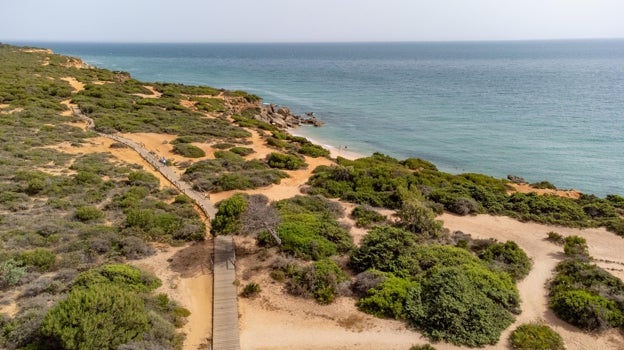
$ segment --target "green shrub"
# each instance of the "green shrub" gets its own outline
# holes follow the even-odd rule
[[[432,345],[428,344],[424,344],[426,345],[415,345],[409,348],[411,349],[408,350],[435,350],[435,349]]]
[[[191,144],[185,143],[178,143],[174,145],[172,152],[188,158],[198,158],[205,157],[206,153],[200,148]]]
[[[26,267],[22,266],[22,263],[17,261],[13,259],[10,259],[0,262],[0,289],[2,289],[18,285],[22,279],[27,275]]]
[[[307,166],[304,159],[297,156],[279,153],[274,153],[268,154],[267,159],[268,165],[273,168],[292,170],[295,170],[303,168]]]
[[[156,176],[151,173],[144,171],[133,171],[128,174],[128,180],[130,185],[135,186],[143,186],[149,189],[154,189],[158,188],[160,184],[160,180]]]
[[[351,217],[356,220],[356,227],[369,227],[373,224],[383,223],[386,219],[385,215],[380,214],[372,208],[365,206],[358,206],[353,209],[351,213]]]
[[[161,281],[155,277],[144,272],[135,267],[124,264],[109,264],[98,268],[89,270],[80,274],[72,283],[73,289],[80,288],[98,288],[98,286],[105,284],[115,284],[126,290],[141,292],[151,291],[157,288],[161,285]]]
[[[406,301],[406,313],[408,321],[434,341],[444,340],[458,345],[479,346],[496,343],[499,339],[500,333],[512,323],[514,318],[510,312],[491,299],[475,284],[470,279],[461,268],[454,267],[436,269],[422,283],[422,288],[410,288]]]
[[[308,142],[301,145],[297,152],[301,154],[316,158],[317,157],[328,157],[331,153],[326,149],[321,146]]]
[[[369,290],[366,296],[358,300],[357,305],[359,309],[366,312],[374,315],[378,317],[387,317],[397,319],[403,319],[406,317],[404,305],[407,297],[407,293],[409,289],[414,287],[416,283],[402,278],[398,278],[390,275],[378,286]]]
[[[132,340],[140,340],[143,334],[149,327],[148,318],[143,300],[137,295],[126,291],[117,285],[103,284],[95,288],[80,289],[72,290],[66,300],[62,301],[49,311],[44,318],[41,325],[41,333],[59,342],[64,349],[104,349],[113,348]]]
[[[248,202],[243,194],[238,193],[225,200],[218,203],[217,206],[218,211],[211,223],[211,233],[214,235],[227,235],[239,233],[242,223],[241,215],[245,212]]]
[[[241,294],[243,297],[250,298],[256,296],[261,292],[261,288],[259,284],[254,282],[249,282],[251,283],[246,284]]]
[[[307,295],[313,297],[319,304],[329,304],[334,301],[339,289],[339,285],[347,280],[347,276],[343,270],[331,260],[324,259],[315,262],[310,266],[301,270],[296,270],[291,273],[291,277],[287,284],[287,290],[291,293],[297,295]]]
[[[488,246],[479,256],[479,258],[489,263],[492,268],[501,270],[506,272],[515,280],[519,280],[525,277],[530,272],[532,263],[526,253],[513,241],[508,241],[505,243],[495,243]]]
[[[78,207],[74,213],[74,218],[80,221],[85,222],[100,220],[104,217],[104,213],[99,209],[95,207],[91,206],[82,206]]]
[[[277,232],[282,241],[281,250],[300,258],[318,260],[335,254],[348,252],[353,246],[352,238],[347,230],[339,225],[336,218],[342,215],[342,209],[339,204],[331,202],[321,197],[309,196],[298,196],[280,201],[275,204],[281,219]]]
[[[587,244],[585,238],[578,236],[569,236],[564,239],[564,252],[566,256],[571,257],[589,257],[589,253]]]
[[[565,349],[562,337],[560,335],[547,325],[531,323],[532,324],[523,324],[517,327],[510,335],[510,341],[513,349],[520,350],[563,350]]]
[[[255,153],[255,152],[252,148],[244,147],[234,147],[230,149],[230,151],[241,156],[246,156]]]
[[[549,189],[556,190],[557,188],[556,186],[551,183],[547,181],[542,181],[540,182],[533,183],[532,182],[531,187],[538,189]]]
[[[550,302],[550,306],[560,318],[567,322],[583,329],[591,331],[596,330],[604,330],[613,327],[621,327],[624,323],[624,315],[617,303],[602,296],[581,290],[560,291],[552,296]]]
[[[397,226],[414,233],[426,239],[432,239],[441,238],[443,223],[436,219],[435,213],[429,208],[422,204],[422,202],[415,200],[409,200],[403,202],[401,209],[397,213],[399,220]]]
[[[564,237],[560,234],[556,232],[552,231],[551,231],[547,233],[547,240],[554,243],[559,245],[563,245],[565,241]]]
[[[357,271],[365,271],[372,268],[382,271],[394,273],[396,275],[408,275],[413,266],[405,257],[410,255],[416,247],[416,242],[413,234],[404,230],[398,228],[387,226],[380,226],[372,229],[363,239],[358,249],[354,250],[350,257],[350,266]]]
[[[35,267],[39,271],[46,271],[50,269],[54,264],[56,260],[56,254],[51,251],[47,249],[41,248],[36,248],[36,249],[24,252],[19,255],[17,259],[23,263],[23,264]]]
[[[212,146],[214,148],[223,150],[224,149],[230,149],[234,147],[235,145],[231,143],[217,143]]]

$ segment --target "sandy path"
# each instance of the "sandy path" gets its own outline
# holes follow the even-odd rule
[[[69,83],[72,88],[74,89],[73,93],[76,93],[84,90],[84,83],[78,81],[76,78],[72,77],[64,77],[60,79],[63,80]]]

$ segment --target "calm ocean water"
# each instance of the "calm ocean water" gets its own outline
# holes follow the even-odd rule
[[[328,124],[321,128],[307,128],[298,132],[318,141],[336,146],[347,145],[350,150],[365,154],[379,151],[398,158],[419,157],[433,161],[440,169],[454,173],[475,172],[501,177],[511,174],[521,176],[531,182],[548,180],[561,188],[573,188],[603,196],[610,193],[624,194],[624,40],[434,43],[272,44],[98,44],[38,43],[59,53],[82,57],[86,62],[105,68],[128,71],[139,80],[176,82],[245,90],[259,95],[267,102],[286,105],[298,113],[313,111]]]

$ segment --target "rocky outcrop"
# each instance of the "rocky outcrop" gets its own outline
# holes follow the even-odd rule
[[[526,184],[527,182],[521,177],[514,175],[510,175],[512,174],[508,175],[507,174],[507,179],[514,183],[519,184]]]
[[[317,119],[312,112],[305,113],[307,117],[302,117],[302,116],[293,114],[289,108],[282,106],[278,106],[274,104],[268,104],[262,106],[254,117],[257,120],[268,123],[282,129],[291,128],[295,128],[301,125],[312,125],[318,127],[324,124],[321,120]]]

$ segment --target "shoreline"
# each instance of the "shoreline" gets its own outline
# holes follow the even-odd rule
[[[296,128],[289,128],[285,130],[285,131],[293,136],[304,137],[314,144],[325,148],[330,151],[330,157],[334,159],[340,156],[341,157],[350,160],[354,160],[360,158],[364,158],[370,156],[365,154],[354,151],[348,150],[347,146],[342,147],[340,146],[337,147],[331,144],[323,142],[310,136],[304,132],[298,132],[306,126],[300,126]]]

